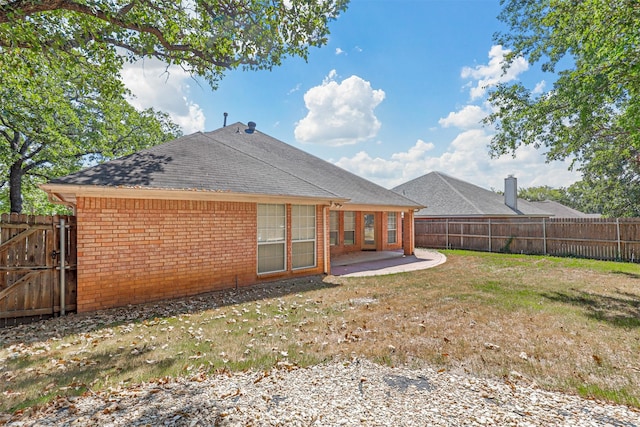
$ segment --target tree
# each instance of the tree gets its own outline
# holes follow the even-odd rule
[[[582,212],[587,213],[601,213],[603,208],[597,197],[597,193],[588,185],[583,181],[578,181],[567,188],[563,187],[559,188],[555,188],[548,186],[541,186],[519,189],[518,193],[518,197],[528,201],[554,201]]]
[[[528,201],[547,201],[545,200],[555,201],[567,205],[568,199],[566,192],[566,189],[562,188],[558,189],[547,186],[539,186],[524,188],[518,190],[518,197]]]
[[[584,179],[573,184],[567,190],[568,195],[577,209],[587,213],[601,213],[607,217],[640,217],[640,188],[637,183],[625,181],[625,177],[612,179],[606,172],[601,175],[591,174],[585,175]]]
[[[124,155],[175,137],[181,132],[165,115],[152,110],[138,111],[128,103],[126,97],[130,95],[121,82],[119,74],[113,72],[114,64],[105,65],[93,63],[77,52],[74,62],[59,63],[43,60],[42,56],[29,50],[13,49],[0,56],[0,189],[8,193],[10,211],[21,212],[23,208],[23,188],[31,196],[29,200],[36,205],[41,202],[33,196],[37,184],[51,178],[68,174],[89,164]]]
[[[491,144],[491,155],[497,156],[516,151],[523,144],[545,149],[548,160],[573,158],[573,167],[581,171],[586,184],[597,186],[603,213],[610,215],[638,215],[640,208],[638,189],[640,182],[640,48],[640,4],[635,0],[584,0],[566,1],[502,0],[503,9],[499,18],[508,25],[509,31],[496,35],[497,42],[511,49],[508,61],[524,56],[530,63],[540,62],[542,70],[558,74],[550,91],[538,95],[519,82],[500,85],[490,93],[489,100],[496,109],[484,122],[495,126],[496,132]]]
[[[81,48],[87,56],[105,63],[115,54],[125,52],[130,60],[154,56],[169,64],[178,64],[191,73],[204,76],[214,88],[225,71],[242,66],[251,69],[269,69],[280,64],[283,58],[289,56],[300,56],[306,59],[309,47],[326,44],[328,32],[328,24],[346,9],[348,0],[215,0],[171,1],[97,0],[89,2],[78,0],[0,0],[0,50],[26,48],[60,56]]]
[[[0,173],[6,180],[0,183],[0,189],[8,190],[10,210],[22,211],[23,189],[30,196],[37,193],[34,189],[39,180],[66,174],[86,164],[122,155],[176,136],[177,130],[166,116],[151,110],[138,112],[126,102],[127,93],[119,80],[119,71],[125,59],[132,61],[155,56],[169,65],[177,64],[190,73],[204,76],[214,89],[226,70],[242,67],[246,69],[271,69],[288,56],[307,57],[310,47],[326,44],[329,23],[346,9],[348,0],[201,0],[190,1],[51,0],[0,0]]]

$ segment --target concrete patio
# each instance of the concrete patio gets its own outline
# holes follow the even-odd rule
[[[351,277],[360,277],[393,274],[426,269],[431,268],[446,262],[446,256],[434,250],[416,248],[414,255],[405,256],[401,250],[397,251],[365,251],[346,254],[332,257],[331,266],[331,273],[336,276]]]

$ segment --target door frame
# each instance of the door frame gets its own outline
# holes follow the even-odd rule
[[[362,243],[361,250],[377,250],[377,245],[379,236],[377,230],[377,214],[374,212],[362,212]],[[371,215],[373,218],[373,222],[371,226],[373,233],[373,243],[367,243],[367,223],[366,219],[367,215]]]

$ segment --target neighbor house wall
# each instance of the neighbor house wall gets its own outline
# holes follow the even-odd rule
[[[132,199],[78,197],[77,202],[78,292],[78,313],[107,308],[187,296],[222,289],[254,284],[262,280],[323,272],[322,239],[322,214],[318,215],[318,262],[316,268],[257,276],[257,203],[236,202]]]

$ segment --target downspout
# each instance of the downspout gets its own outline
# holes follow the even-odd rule
[[[329,206],[323,206],[323,240],[324,262],[324,269],[323,273],[328,275],[330,272],[330,261],[328,253],[327,236],[327,219],[329,210]]]

